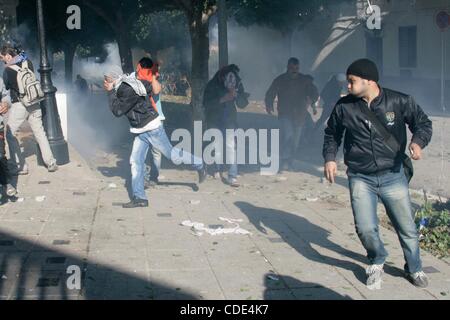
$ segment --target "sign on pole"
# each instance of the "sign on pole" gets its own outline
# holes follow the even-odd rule
[[[450,15],[445,11],[440,11],[436,16],[436,23],[438,27],[441,31],[445,31],[450,25]]]

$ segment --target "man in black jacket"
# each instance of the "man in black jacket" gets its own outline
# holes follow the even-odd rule
[[[148,207],[148,201],[144,190],[145,162],[149,148],[155,148],[163,154],[166,158],[170,159],[175,163],[189,163],[198,171],[200,184],[207,178],[202,159],[197,158],[187,152],[174,149],[169,140],[165,132],[158,114],[153,107],[151,103],[150,97],[152,93],[152,84],[147,81],[137,79],[135,75],[122,75],[117,71],[111,71],[105,76],[104,87],[108,93],[111,111],[116,117],[127,116],[131,127],[130,132],[135,136],[132,153],[130,159],[132,178],[132,183],[133,197],[130,202],[124,205],[123,208]]]
[[[430,142],[432,135],[432,123],[411,96],[380,87],[378,83],[379,77],[376,65],[368,59],[361,59],[354,62],[347,70],[349,95],[339,100],[332,113],[325,129],[323,153],[325,161],[325,176],[333,184],[337,171],[337,166],[335,160],[338,149],[345,133],[344,146],[345,163],[348,167],[347,173],[349,180],[350,195],[357,233],[366,251],[371,265],[367,269],[367,284],[370,289],[380,289],[383,266],[388,255],[379,236],[377,212],[378,198],[382,201],[399,237],[406,261],[405,270],[408,280],[418,287],[426,287],[428,283],[427,277],[422,270],[417,229],[414,220],[407,179],[403,169],[403,162],[407,141],[406,124],[413,134],[409,149],[413,160],[421,160],[422,151]],[[386,142],[375,124],[370,122],[366,107],[370,109],[385,128],[400,144],[399,150],[392,150]]]

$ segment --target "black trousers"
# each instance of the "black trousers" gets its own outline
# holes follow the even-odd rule
[[[8,166],[6,157],[5,144],[5,129],[3,123],[0,123],[0,185],[6,185],[8,182]]]

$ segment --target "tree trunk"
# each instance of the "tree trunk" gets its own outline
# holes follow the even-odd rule
[[[76,46],[72,45],[68,45],[64,47],[64,53],[65,73],[65,80],[67,89],[71,87],[73,83],[73,62],[76,50]]]
[[[115,32],[118,45],[122,68],[125,73],[132,73],[134,70],[131,47],[130,43],[130,39],[127,26],[120,12],[117,12],[117,27],[115,28]]]
[[[203,21],[202,16],[202,12],[201,12],[190,19],[190,31],[192,46],[192,63],[191,76],[192,98],[191,103],[193,110],[193,120],[203,120],[204,116],[202,103],[203,93],[209,78],[209,18],[207,21]]]
[[[286,44],[286,53],[288,54],[288,58],[292,57],[293,55],[292,45],[293,43],[294,30],[289,30],[283,34],[285,38]]]

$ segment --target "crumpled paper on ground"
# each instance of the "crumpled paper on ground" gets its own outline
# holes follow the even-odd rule
[[[226,234],[238,234],[247,235],[252,233],[244,229],[240,228],[239,223],[243,221],[240,219],[231,219],[227,218],[219,217],[219,220],[235,225],[233,228],[214,228],[216,229],[206,227],[204,223],[194,222],[187,220],[182,222],[181,225],[184,226],[191,227],[191,229],[195,235],[202,236],[204,232],[205,232],[213,236],[217,235]]]

